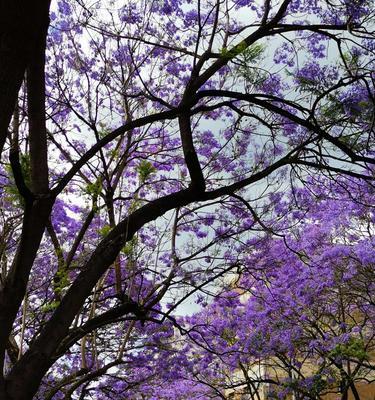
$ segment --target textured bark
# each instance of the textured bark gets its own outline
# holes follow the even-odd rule
[[[47,32],[45,26],[35,41],[31,52],[32,56],[27,68],[27,80],[28,111],[30,150],[31,184],[31,188],[34,193],[48,193],[48,168],[47,145],[46,117],[45,112],[45,61],[46,39]]]
[[[3,147],[6,140],[8,127],[13,113],[18,94],[26,69],[31,54],[31,50],[40,33],[48,27],[49,0],[39,0],[35,2],[28,0],[0,0],[0,154],[2,153]]]
[[[30,119],[33,120],[31,129],[39,134],[34,136],[39,140],[34,139],[34,160],[38,159],[43,161],[43,153],[47,154],[46,148],[43,144],[44,133],[41,129],[44,118],[44,57],[45,43],[49,21],[49,8],[50,0],[0,0],[0,156],[8,135],[8,128],[15,106],[20,88],[27,68],[31,73],[32,78],[29,91],[32,101],[29,111],[32,115]],[[0,291],[0,369],[2,373],[5,353],[15,317],[23,299],[32,265],[36,256],[53,203],[53,197],[35,198],[21,185],[19,189],[22,195],[27,195],[21,238],[11,269]],[[0,377],[0,399],[14,399],[6,393],[5,382],[1,372]],[[39,193],[46,193],[46,178],[48,170],[42,174],[43,188],[39,183],[36,187]],[[46,162],[41,162],[42,167],[46,170]],[[33,180],[39,182],[39,178]]]

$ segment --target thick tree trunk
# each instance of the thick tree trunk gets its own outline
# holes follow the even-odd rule
[[[49,189],[48,180],[48,160],[45,102],[45,55],[46,47],[47,25],[36,39],[31,52],[32,56],[28,64],[26,76],[27,88],[28,115],[29,129],[31,180],[31,188],[34,194],[43,194],[47,193]]]
[[[8,127],[12,116],[20,87],[24,76],[33,45],[41,32],[45,31],[49,23],[49,6],[50,0],[39,0],[35,2],[28,0],[0,0],[0,154],[2,153],[3,147],[6,140]]]
[[[21,41],[23,35],[4,33],[0,33],[0,153],[1,155],[7,136],[8,128],[16,102],[19,89],[21,85],[25,71],[26,65],[26,56],[27,54]]]
[[[50,0],[0,0],[0,156],[3,150],[8,133],[8,127],[17,101],[18,93],[27,69],[30,80],[28,87],[28,96],[31,101],[29,105],[30,139],[34,146],[31,157],[34,161],[34,171],[33,188],[35,192],[45,194],[48,190],[48,181],[47,154],[44,124],[45,124],[44,94],[44,58],[45,44],[49,22],[49,10]],[[46,197],[29,199],[26,206],[20,243],[10,271],[0,292],[0,400],[17,399],[17,397],[8,396],[3,376],[3,367],[6,347],[14,320],[25,293],[29,274],[39,247],[54,199]],[[45,170],[42,174],[41,168]]]

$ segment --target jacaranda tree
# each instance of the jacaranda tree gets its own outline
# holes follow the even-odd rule
[[[251,291],[244,254],[275,254],[272,237],[292,235],[294,225],[302,223],[306,211],[293,199],[301,189],[318,191],[340,203],[345,192],[356,203],[370,209],[374,175],[374,78],[373,3],[362,0],[315,1],[189,0],[128,1],[110,0],[38,0],[0,0],[0,184],[1,204],[0,261],[0,399],[117,399],[131,394],[132,398],[163,398],[168,394],[156,393],[152,382],[171,382],[175,368],[195,361],[182,353],[183,343],[168,344],[181,322],[176,319],[189,298],[201,303],[203,294],[217,295],[237,277]],[[275,259],[274,276],[271,262],[259,263],[267,280],[281,279],[287,262],[300,253],[300,262],[314,261],[318,251],[305,245],[314,228],[307,228],[305,240],[285,239],[291,255]],[[202,378],[197,393],[212,383]],[[344,387],[350,386],[352,375],[342,377]],[[296,262],[293,268],[299,275],[302,266]],[[325,241],[322,251],[330,252]],[[285,321],[285,336],[290,328]],[[362,191],[351,189],[360,184]]]
[[[185,360],[174,376],[158,374],[153,388],[156,399],[160,387],[168,388],[164,398],[225,398],[231,392],[244,395],[249,399],[263,399],[266,392],[269,398],[286,399],[293,395],[295,399],[324,399],[327,394],[335,394],[338,399],[353,398],[357,400],[371,398],[374,393],[372,355],[374,348],[374,294],[374,215],[369,202],[374,196],[360,182],[340,180],[334,185],[325,181],[309,181],[309,187],[296,189],[291,200],[287,200],[289,196],[278,202],[277,209],[289,214],[283,235],[273,236],[260,234],[244,244],[238,261],[242,266],[241,272],[232,283],[217,291],[213,301],[203,301],[203,310],[192,316],[176,319],[176,326],[180,331],[182,344],[174,345],[175,353],[180,347]],[[298,212],[290,213],[289,206],[296,200],[301,208]],[[361,203],[352,199],[352,194],[361,199]],[[304,213],[303,223],[296,223],[301,217]],[[350,195],[346,189],[347,184],[351,189]],[[173,337],[168,342],[173,346]]]

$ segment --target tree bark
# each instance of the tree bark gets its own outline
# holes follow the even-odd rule
[[[8,133],[8,128],[15,106],[19,90],[21,86],[28,62],[30,60],[31,50],[40,33],[47,30],[49,22],[49,8],[50,0],[39,0],[35,2],[28,0],[0,0],[0,153],[1,155]]]
[[[45,59],[47,27],[44,27],[34,44],[31,52],[32,56],[28,64],[26,76],[27,85],[28,119],[29,126],[30,158],[31,188],[34,193],[42,194],[47,193],[49,188],[48,181],[47,133],[46,126],[45,101]]]
[[[0,157],[3,151],[8,134],[8,128],[17,100],[19,91],[27,69],[31,78],[29,86],[28,94],[31,99],[29,106],[30,133],[34,147],[32,159],[42,161],[38,169],[42,168],[46,169],[46,148],[45,133],[42,128],[45,123],[44,90],[44,56],[46,39],[49,22],[49,12],[50,0],[0,0]],[[30,197],[26,203],[21,238],[11,269],[0,291],[0,399],[8,400],[17,397],[9,397],[6,392],[3,368],[5,352],[15,317],[20,306],[26,290],[29,274],[36,256],[53,203],[52,197],[34,198]],[[34,165],[34,176],[33,185],[37,193],[46,193],[48,189],[48,168],[42,175],[41,181],[36,176]]]

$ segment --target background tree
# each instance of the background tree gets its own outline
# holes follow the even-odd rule
[[[285,235],[277,237],[253,237],[253,246],[244,245],[242,252],[242,272],[231,288],[226,285],[200,313],[178,322],[186,341],[185,352],[191,362],[180,376],[180,381],[192,383],[184,388],[191,398],[197,398],[194,384],[203,383],[213,398],[222,398],[232,391],[245,394],[247,398],[260,399],[267,393],[269,398],[285,398],[292,393],[296,399],[319,399],[330,393],[340,394],[342,399],[347,399],[349,394],[356,399],[365,398],[365,389],[369,398],[374,391],[371,358],[374,346],[373,305],[374,298],[372,253],[374,249],[373,208],[367,203],[372,197],[360,183],[350,180],[351,193],[362,199],[361,205],[350,197],[342,180],[335,185],[329,184],[329,192],[327,182],[310,182],[308,190],[300,188],[280,207],[289,209],[291,201],[297,201],[303,211],[303,224],[293,224],[293,220],[301,218],[301,211],[290,215]],[[335,198],[331,192],[335,186]]]
[[[255,231],[279,232],[292,209],[283,208],[282,193],[303,183],[309,188],[308,176],[327,175],[332,181],[343,175],[360,180],[371,189],[373,178],[373,45],[370,23],[373,12],[371,2],[302,2],[287,0],[280,2],[223,1],[99,2],[61,0],[51,6],[49,32],[46,40],[48,2],[23,7],[22,2],[1,2],[1,16],[9,16],[1,28],[0,90],[2,153],[1,187],[2,199],[0,318],[0,364],[4,374],[0,382],[0,398],[9,399],[91,397],[115,398],[124,387],[138,388],[156,374],[161,359],[170,360],[171,366],[181,356],[167,344],[180,305],[190,297],[209,291],[239,269],[243,243],[256,247],[252,240]],[[348,190],[351,181],[339,181]],[[107,382],[102,377],[110,374],[113,379]],[[327,57],[329,48],[337,57]]]

